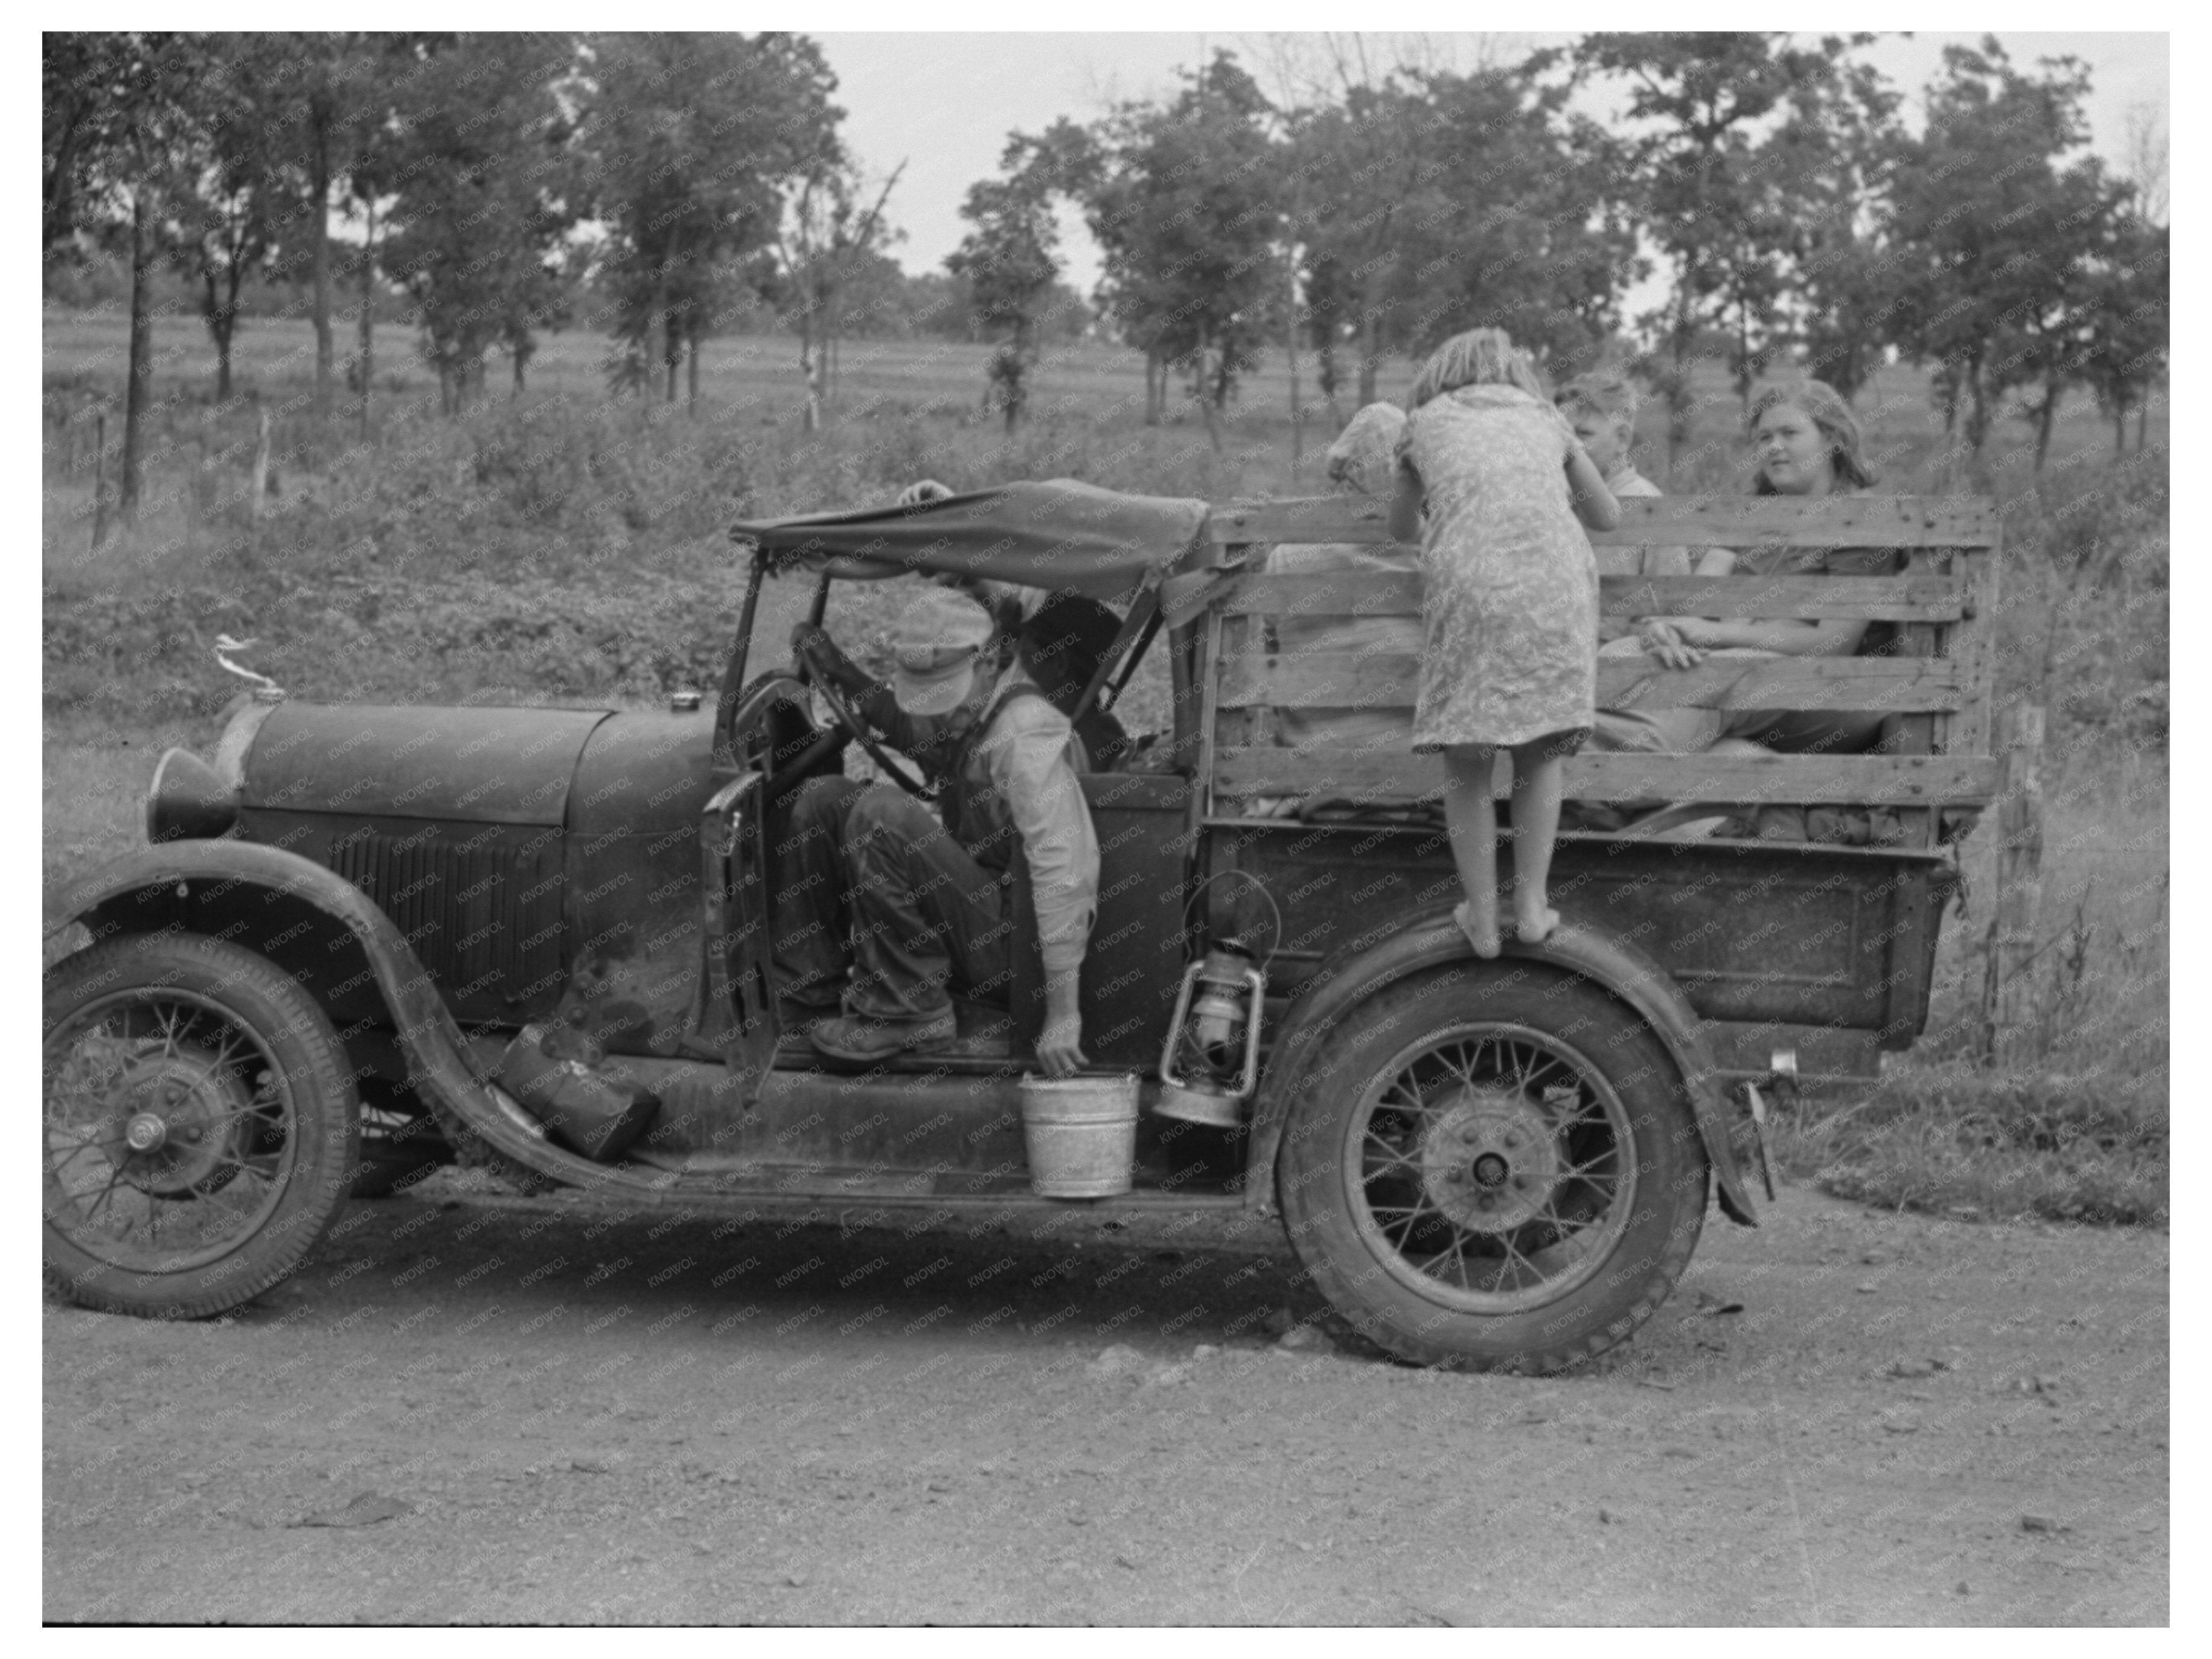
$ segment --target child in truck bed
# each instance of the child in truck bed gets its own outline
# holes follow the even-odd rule
[[[1546,892],[1563,790],[1564,764],[1593,726],[1599,608],[1597,567],[1583,525],[1605,529],[1618,522],[1618,505],[1568,422],[1546,398],[1534,368],[1501,330],[1480,328],[1450,338],[1426,362],[1413,389],[1389,522],[1394,536],[1423,542],[1425,640],[1413,737],[1416,749],[1445,756],[1447,827],[1467,898],[1454,916],[1480,957],[1500,951],[1492,781],[1494,750],[1504,747],[1512,757],[1516,933],[1527,943],[1543,939],[1559,922]]]

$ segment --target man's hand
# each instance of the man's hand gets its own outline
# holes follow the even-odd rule
[[[1038,1066],[1048,1078],[1067,1078],[1089,1063],[1080,1048],[1081,1021],[1078,1002],[1078,974],[1073,972],[1048,975],[1046,987],[1047,1018],[1036,1047]]]
[[[1081,1022],[1079,1015],[1066,1019],[1048,1021],[1036,1047],[1039,1066],[1048,1078],[1064,1079],[1073,1075],[1089,1062],[1080,1048]]]
[[[933,479],[923,479],[909,485],[901,491],[895,504],[899,507],[913,507],[950,497],[955,493],[949,487]]]
[[[810,650],[817,640],[824,644],[830,642],[827,630],[813,623],[802,620],[793,627],[789,637],[789,650],[792,659],[804,669],[806,664]]]
[[[866,692],[876,683],[847,658],[826,629],[802,621],[793,626],[789,641],[792,655],[805,680],[809,665],[820,668],[842,689],[856,694]]]

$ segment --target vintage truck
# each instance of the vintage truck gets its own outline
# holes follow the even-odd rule
[[[46,1264],[50,1283],[88,1307],[146,1316],[203,1316],[243,1304],[296,1268],[364,1173],[360,1148],[430,1124],[461,1160],[655,1206],[964,1221],[1061,1201],[1031,1194],[1017,1091],[1040,1012],[1033,933],[1020,925],[1011,1008],[940,1053],[840,1076],[779,1032],[769,962],[777,902],[763,849],[790,792],[875,735],[821,675],[804,678],[761,615],[764,581],[811,572],[817,621],[842,583],[923,574],[1074,591],[1110,604],[1120,630],[1083,695],[1110,702],[1155,651],[1170,671],[1169,724],[1128,766],[1083,779],[1104,860],[1082,1003],[1091,1062],[1147,1079],[1131,1192],[1093,1202],[1103,1212],[1245,1211],[1272,1217],[1341,1315],[1382,1349],[1416,1363],[1547,1370],[1576,1363],[1626,1338],[1662,1302],[1691,1255],[1710,1204],[1753,1224],[1769,1085],[1869,1078],[1923,1027],[1940,922],[1958,880],[1951,841],[1996,787],[1988,723],[1997,516],[1985,500],[1686,498],[1631,502],[1609,540],[1894,548],[1892,576],[1605,580],[1607,613],[1875,617],[1893,638],[1884,654],[1658,670],[1645,658],[1602,667],[1601,702],[1885,711],[1883,753],[1833,757],[1583,755],[1571,762],[1571,798],[1641,805],[1626,827],[1562,835],[1553,884],[1565,923],[1547,943],[1478,961],[1448,919],[1457,890],[1435,811],[1438,763],[1406,750],[1286,744],[1276,710],[1411,702],[1412,659],[1310,660],[1279,649],[1271,618],[1416,612],[1419,579],[1267,574],[1268,544],[1384,542],[1380,503],[1336,498],[1218,506],[1026,483],[925,506],[738,526],[747,587],[720,690],[658,708],[311,706],[264,687],[234,714],[211,757],[166,754],[146,800],[147,845],[76,882],[58,926],[78,930],[45,981]],[[1669,837],[1668,823],[1773,801],[1885,809],[1885,845]],[[519,1034],[621,1105],[618,1137],[525,1104],[512,1068]]]

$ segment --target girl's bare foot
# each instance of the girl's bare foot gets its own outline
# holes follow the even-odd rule
[[[1555,909],[1546,908],[1540,911],[1533,920],[1524,913],[1516,915],[1516,936],[1522,943],[1532,944],[1540,943],[1550,935],[1560,924],[1560,917]]]
[[[1452,912],[1453,920],[1468,939],[1478,957],[1492,960],[1502,953],[1502,942],[1494,922],[1486,925],[1476,917],[1469,902],[1464,902]]]

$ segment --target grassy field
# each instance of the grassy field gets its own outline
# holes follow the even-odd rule
[[[700,408],[606,397],[600,340],[571,333],[546,342],[519,398],[500,376],[461,418],[440,415],[436,386],[400,330],[382,330],[370,427],[312,412],[313,335],[304,323],[250,323],[239,337],[234,399],[215,405],[211,351],[196,319],[159,320],[144,507],[138,525],[90,548],[95,413],[107,406],[110,451],[120,445],[121,319],[49,313],[44,319],[45,888],[135,842],[138,796],[162,744],[208,744],[234,684],[212,665],[216,631],[259,637],[252,660],[300,695],[325,701],[631,702],[716,683],[741,588],[725,530],[732,518],[879,503],[920,476],[967,488],[1007,477],[1069,476],[1137,492],[1206,497],[1315,492],[1335,421],[1308,378],[1295,478],[1286,382],[1279,361],[1251,381],[1213,434],[1187,407],[1146,428],[1141,358],[1087,342],[1040,365],[1031,417],[1012,438],[981,409],[985,349],[929,342],[846,344],[829,427],[803,434],[795,343],[770,336],[714,342],[703,359]],[[2146,1221],[2166,1212],[2168,511],[2163,409],[2154,412],[2146,451],[2114,460],[2111,428],[2077,398],[2038,479],[2022,422],[2006,421],[1993,435],[1981,484],[2003,501],[2007,530],[2000,690],[2050,708],[2043,950],[2036,964],[2048,1049],[2031,1075],[1994,1078],[1967,1063],[1985,973],[1996,850],[1987,825],[1962,850],[1969,900],[1946,927],[1929,1036],[1865,1097],[1811,1106],[1784,1137],[1791,1170],[1868,1200],[1946,1211]],[[1887,368],[1856,400],[1886,491],[1929,494],[1947,477],[1941,428],[1918,370]],[[1655,410],[1643,422],[1642,465],[1675,491],[1741,489],[1746,465],[1734,393],[1709,374],[1691,443],[1670,480]],[[903,582],[840,594],[831,625],[864,653],[902,600]],[[757,638],[774,656],[806,599],[802,583],[774,583]],[[261,411],[271,426],[271,495],[257,520],[246,487]],[[1380,392],[1401,398],[1414,366],[1387,364]],[[1165,693],[1149,680],[1133,690],[1139,712]]]
[[[612,421],[633,443],[679,425],[685,442],[742,464],[712,478],[751,512],[806,511],[869,500],[878,489],[928,473],[957,485],[1064,472],[1129,490],[1223,498],[1321,488],[1322,454],[1352,405],[1346,392],[1331,414],[1304,357],[1296,478],[1288,385],[1279,356],[1249,380],[1219,423],[1219,449],[1192,408],[1178,404],[1162,427],[1143,426],[1143,360],[1122,348],[1088,341],[1054,349],[1038,365],[1029,423],[1011,441],[981,406],[988,348],[935,341],[848,342],[841,349],[831,430],[803,441],[798,429],[804,403],[794,341],[778,336],[738,337],[712,343],[702,357],[699,410],[606,396],[602,340],[575,332],[550,336],[529,365],[528,390],[518,398],[500,359],[465,427],[552,410]],[[95,408],[110,404],[109,445],[118,445],[125,328],[115,316],[48,312],[43,320],[46,424],[41,550],[47,570],[92,578],[191,570],[194,549],[239,506],[259,407],[271,411],[278,501],[321,501],[329,467],[361,447],[349,393],[341,418],[325,425],[308,412],[314,340],[304,321],[250,322],[237,337],[233,403],[214,405],[211,348],[197,319],[157,319],[153,382],[162,405],[142,526],[95,559],[89,552]],[[1942,431],[1919,369],[1883,368],[1856,400],[1885,489],[1928,494],[1942,479]],[[1700,407],[1690,443],[1668,478],[1659,410],[1644,410],[1638,454],[1647,472],[1676,492],[1741,488],[1746,465],[1734,393],[1716,366],[1700,378]],[[441,426],[436,380],[413,356],[410,335],[388,327],[380,332],[368,448],[421,446]],[[2079,393],[2062,414],[2047,472],[2063,479],[2111,454],[2112,430]],[[1990,445],[1988,487],[2010,496],[2030,488],[2025,426],[2007,422]],[[1393,359],[1379,373],[1378,396],[1401,400],[1417,366]],[[2151,414],[2149,448],[2163,455],[2166,423],[2162,403]],[[343,361],[353,343],[342,331],[337,346]]]

